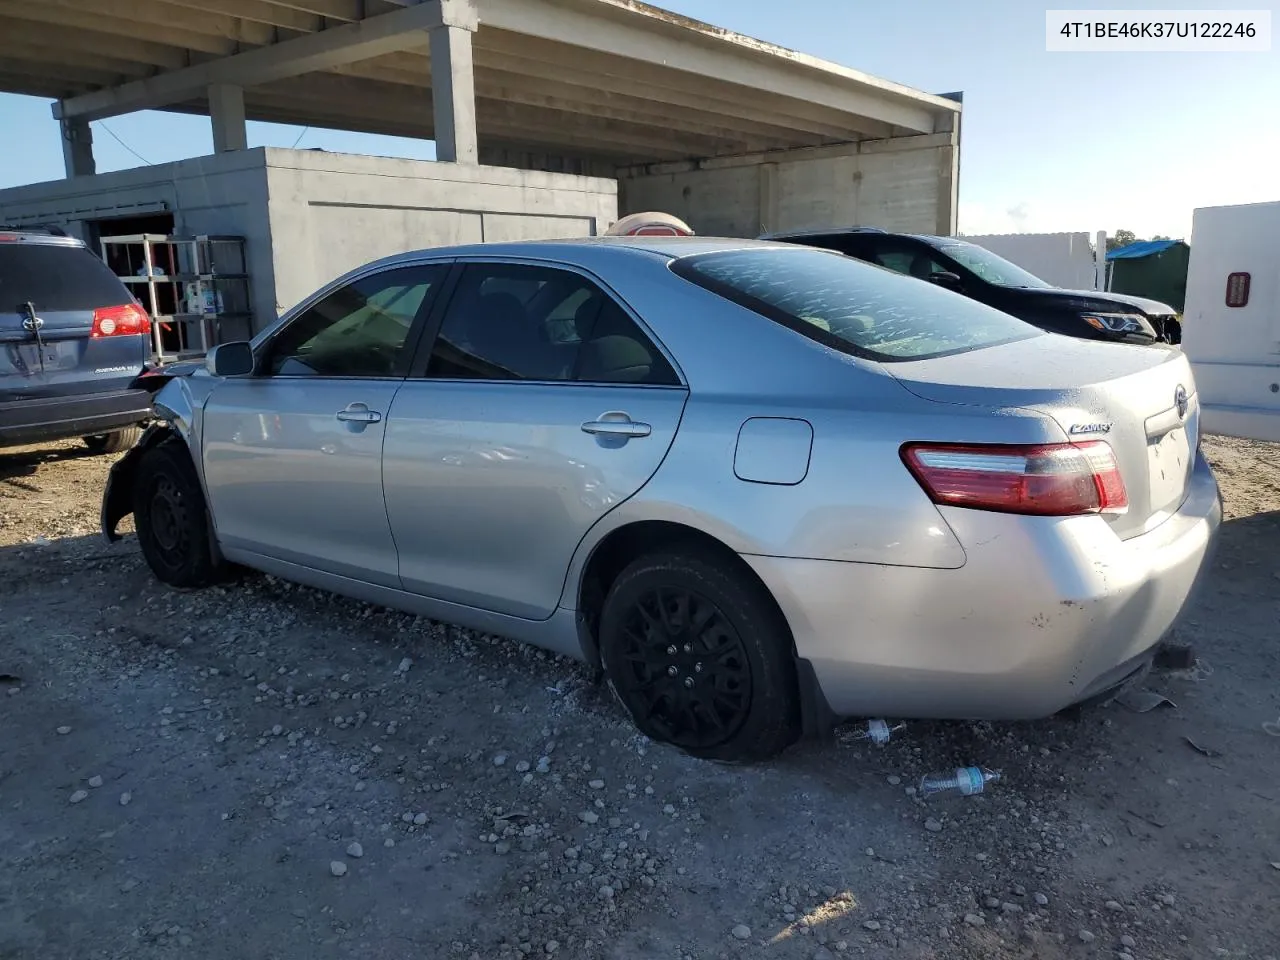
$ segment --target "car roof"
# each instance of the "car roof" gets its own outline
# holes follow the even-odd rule
[[[532,241],[507,241],[427,248],[393,255],[377,262],[381,266],[433,256],[442,258],[457,257],[504,257],[574,261],[580,253],[615,255],[620,258],[635,257],[660,257],[666,259],[676,259],[703,254],[746,249],[794,249],[794,244],[775,243],[746,239],[713,237],[621,236],[599,236],[567,239]]]

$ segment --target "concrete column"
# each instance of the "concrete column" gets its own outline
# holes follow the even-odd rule
[[[247,149],[247,136],[243,92],[243,87],[227,84],[210,85],[207,92],[215,153]]]
[[[939,149],[939,198],[936,233],[941,236],[954,236],[958,230],[958,209],[961,154],[960,150],[962,117],[961,113],[950,113],[937,119],[934,132],[950,134],[948,145]],[[963,92],[942,94],[942,96],[963,104]]]
[[[758,234],[781,230],[780,217],[780,202],[778,182],[778,163],[763,163],[758,166],[759,184],[759,217]]]
[[[429,29],[436,152],[439,161],[474,165],[478,163],[478,141],[472,44],[472,36],[478,25],[474,0],[435,0],[440,4],[441,22]]]
[[[92,131],[88,120],[77,118],[60,120],[64,162],[66,177],[91,176],[97,172],[93,151]]]

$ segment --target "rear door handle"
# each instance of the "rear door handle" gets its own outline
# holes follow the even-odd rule
[[[364,403],[353,403],[336,414],[336,419],[343,422],[370,424],[380,422],[383,416],[380,412],[369,409]]]
[[[651,435],[652,429],[650,424],[634,421],[624,412],[615,411],[602,414],[598,420],[584,422],[580,427],[584,432],[592,435],[617,438],[642,438]]]

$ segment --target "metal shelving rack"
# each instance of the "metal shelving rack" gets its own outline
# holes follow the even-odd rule
[[[223,321],[234,319],[251,329],[251,312],[243,237],[215,235],[173,236],[154,234],[138,234],[101,238],[102,257],[139,300],[152,318],[153,361],[161,363],[201,357],[220,341]]]

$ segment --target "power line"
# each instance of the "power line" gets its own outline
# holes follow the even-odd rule
[[[298,136],[290,149],[296,149],[303,138],[311,128],[307,125]]]
[[[100,126],[127,151],[147,165],[153,165],[151,161],[142,156],[121,139],[104,121],[97,121]]]

